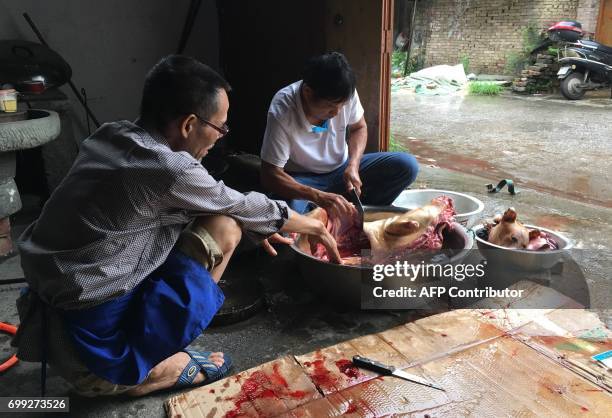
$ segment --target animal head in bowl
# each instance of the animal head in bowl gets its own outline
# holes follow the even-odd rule
[[[529,229],[517,220],[517,213],[514,208],[510,208],[505,211],[503,215],[499,214],[494,217],[493,223],[484,224],[488,234],[487,240],[493,244],[508,248],[534,250],[540,251],[544,250],[557,249],[558,245],[550,235],[538,229]]]
[[[369,239],[373,256],[384,255],[399,249],[416,248],[439,249],[442,245],[441,225],[449,223],[454,219],[455,211],[452,199],[444,195],[431,200],[429,204],[402,214],[371,222],[364,223],[364,231]]]
[[[452,199],[445,196],[441,196],[432,200],[429,204],[402,214],[387,212],[388,216],[374,221],[365,222],[362,231],[356,216],[348,219],[335,219],[328,216],[324,209],[318,208],[306,215],[321,220],[327,227],[338,243],[338,248],[344,261],[354,261],[361,256],[362,250],[371,249],[372,261],[378,262],[386,257],[403,250],[428,249],[436,250],[442,248],[442,230],[454,220],[455,211]],[[301,238],[298,242],[298,246],[304,251],[324,260],[328,260],[325,248],[321,245],[313,245],[310,239]]]

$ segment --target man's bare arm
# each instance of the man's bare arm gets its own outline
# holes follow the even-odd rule
[[[261,174],[261,181],[263,186],[266,190],[279,196],[285,199],[295,199],[308,200],[316,204],[337,214],[352,213],[354,208],[343,196],[333,193],[324,192],[308,186],[303,185],[295,180],[281,168],[269,163],[262,161]]]
[[[266,190],[279,196],[285,199],[298,199],[309,200],[315,202],[317,198],[317,190],[311,187],[303,185],[295,180],[281,168],[269,163],[262,161],[261,173],[261,181],[263,186]]]
[[[354,165],[358,168],[367,144],[367,127],[364,116],[356,123],[348,126],[348,148],[349,154],[348,165]]]
[[[343,176],[347,190],[354,188],[357,189],[357,193],[361,195],[361,189],[362,183],[359,174],[359,165],[367,143],[367,125],[363,116],[357,123],[353,124],[348,127],[349,133],[348,140],[349,160]]]

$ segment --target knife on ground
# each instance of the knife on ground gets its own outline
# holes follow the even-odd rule
[[[419,376],[408,373],[402,370],[397,370],[394,366],[386,365],[358,355],[353,357],[353,364],[358,367],[366,369],[380,374],[393,376],[416,383],[440,390],[445,392],[445,389],[440,386],[425,379]]]

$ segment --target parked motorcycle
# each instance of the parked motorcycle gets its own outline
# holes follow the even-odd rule
[[[551,41],[561,43],[558,55],[558,60],[560,67],[557,74],[561,82],[560,86],[563,96],[571,100],[578,100],[583,98],[586,91],[604,88],[612,86],[612,48],[597,42],[583,39],[584,32],[580,23],[575,21],[563,21],[555,24],[548,29],[548,35]]]

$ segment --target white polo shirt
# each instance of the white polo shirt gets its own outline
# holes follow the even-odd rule
[[[346,140],[346,132],[347,126],[357,123],[362,117],[364,113],[357,91],[347,102],[336,116],[328,121],[327,130],[323,132],[313,132],[313,127],[307,119],[304,113],[300,96],[300,88],[303,81],[300,80],[278,91],[273,98],[268,112],[266,129],[261,152],[261,159],[273,165],[283,168],[288,172],[328,173],[341,166],[348,158],[348,148]]]

